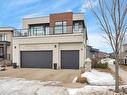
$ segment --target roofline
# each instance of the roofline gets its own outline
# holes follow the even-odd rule
[[[32,19],[41,18],[45,18],[50,16],[40,16],[38,17],[33,17],[27,18],[23,18],[23,20],[28,19]]]
[[[6,31],[11,30],[12,31],[16,29],[13,27],[0,27],[0,31],[4,31],[5,30]]]
[[[85,14],[82,12],[77,13],[69,12],[62,12],[60,13],[54,13],[50,14],[47,16],[43,16],[33,17],[23,18],[23,20],[30,19],[43,18],[49,17],[50,15],[59,14],[69,13],[76,14]]]

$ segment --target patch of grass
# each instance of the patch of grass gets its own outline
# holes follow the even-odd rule
[[[113,71],[109,68],[104,69],[100,68],[97,68],[95,69],[101,72],[105,72],[113,74]]]

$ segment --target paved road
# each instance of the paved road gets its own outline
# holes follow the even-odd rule
[[[122,79],[124,84],[127,84],[127,72],[121,68],[119,66],[119,72],[120,76]],[[113,64],[109,64],[109,68],[113,70],[115,73],[115,65]]]

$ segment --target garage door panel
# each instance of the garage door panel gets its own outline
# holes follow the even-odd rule
[[[66,69],[79,69],[79,50],[62,50],[61,53],[61,68]]]
[[[52,68],[52,51],[21,51],[21,67],[30,68]]]

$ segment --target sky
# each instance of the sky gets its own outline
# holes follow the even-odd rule
[[[82,12],[84,13],[85,22],[87,27],[88,39],[88,45],[90,45],[101,50],[101,51],[108,52],[112,52],[111,48],[107,43],[103,37],[102,38],[103,33],[100,31],[99,26],[94,16],[93,15],[89,6],[89,1],[87,0],[0,0],[0,27],[7,27],[9,26],[14,27],[18,29],[21,29],[22,27],[22,20],[23,18],[38,17],[43,16],[47,16],[50,14],[54,13],[69,12],[77,13]],[[98,5],[97,0],[93,0],[92,5],[93,3],[93,5],[95,9]]]

